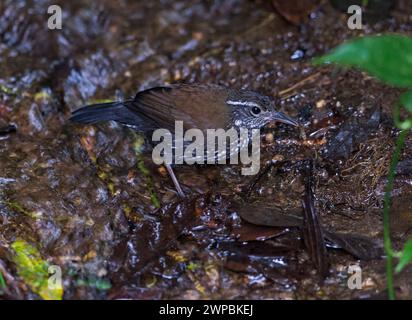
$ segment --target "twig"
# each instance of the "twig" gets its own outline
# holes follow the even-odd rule
[[[304,85],[308,83],[316,78],[323,73],[319,71],[303,79],[286,89],[282,90],[278,93],[280,97],[284,98],[287,94]]]
[[[304,210],[304,221],[302,231],[304,238],[304,242],[307,248],[308,253],[322,280],[328,275],[328,263],[326,247],[324,239],[323,232],[315,207],[312,185],[312,170],[313,162],[309,160],[309,164],[305,167],[306,175],[305,179],[306,191],[302,201],[302,205]]]

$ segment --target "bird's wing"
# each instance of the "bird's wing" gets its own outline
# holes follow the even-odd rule
[[[227,123],[228,115],[228,111],[225,107],[225,101],[227,97],[227,93],[224,87],[207,85],[186,85],[180,84],[167,87],[158,87],[139,92],[134,99],[133,107],[133,111],[137,113],[142,117],[154,122],[161,128],[173,130],[175,126],[175,120],[183,121],[185,129],[196,128],[203,130],[210,128],[225,128]]]

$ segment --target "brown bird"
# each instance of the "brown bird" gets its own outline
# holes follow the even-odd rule
[[[153,131],[160,128],[166,129],[174,133],[175,121],[183,121],[183,129],[201,129],[204,133],[208,129],[222,129],[227,130],[233,127],[237,129],[241,127],[249,129],[259,129],[271,122],[275,121],[297,126],[297,122],[284,114],[276,110],[274,104],[268,97],[252,91],[232,89],[216,85],[184,84],[176,84],[139,91],[133,99],[124,101],[90,105],[74,111],[70,121],[91,124],[106,121],[115,121],[132,128],[137,131],[146,133],[150,138]],[[185,196],[169,164],[165,164],[180,196]]]

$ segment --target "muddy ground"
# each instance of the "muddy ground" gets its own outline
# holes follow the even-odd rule
[[[45,264],[60,266],[63,275],[64,299],[348,299],[385,297],[385,260],[381,258],[382,234],[382,200],[388,165],[397,133],[392,123],[391,110],[400,92],[358,71],[311,66],[311,58],[321,55],[345,40],[359,35],[392,32],[412,34],[412,5],[399,0],[388,15],[367,23],[362,30],[348,30],[346,15],[324,0],[312,11],[306,21],[292,22],[285,19],[270,1],[223,0],[213,1],[54,1],[64,9],[62,30],[47,30],[47,1],[5,1],[0,4],[0,168],[0,268],[4,282],[0,289],[0,299],[38,299],[41,295],[22,270],[14,244],[19,241],[36,249]],[[175,171],[189,197],[184,201],[179,199],[164,169],[153,164],[140,135],[113,123],[91,126],[74,125],[67,121],[71,111],[87,103],[127,98],[139,90],[162,84],[175,82],[210,83],[255,90],[275,98],[281,110],[298,119],[303,124],[306,140],[300,131],[280,124],[262,132],[262,169],[271,158],[273,165],[256,180],[240,175],[240,166],[178,166]],[[365,241],[366,251],[375,253],[368,256],[337,248],[328,248],[329,273],[323,281],[304,245],[299,224],[278,216],[301,217],[309,159],[313,164],[312,180],[315,206],[324,231],[348,235],[353,242]],[[393,194],[392,231],[394,245],[398,250],[412,235],[412,165],[410,136],[403,152]],[[411,268],[406,268],[395,280],[397,294],[402,298],[412,298]],[[348,289],[348,266],[358,264],[362,271],[362,289]]]

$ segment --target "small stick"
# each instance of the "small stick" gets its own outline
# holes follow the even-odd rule
[[[284,96],[294,90],[305,84],[313,79],[319,77],[317,76],[321,75],[321,72],[317,72],[299,81],[290,87],[280,91],[279,94],[280,97]]]
[[[312,182],[313,178],[313,163],[311,159],[305,167],[305,194],[302,200],[302,204],[304,215],[304,221],[302,229],[305,244],[309,255],[322,280],[328,275],[328,261],[325,242],[323,232],[318,215],[315,208]]]
[[[185,195],[176,177],[172,168],[169,164],[165,164],[166,170],[167,168],[168,173],[172,180],[175,186],[176,190],[178,194],[181,198],[185,198]]]

